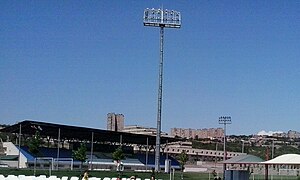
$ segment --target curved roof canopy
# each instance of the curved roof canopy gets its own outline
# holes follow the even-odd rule
[[[300,155],[298,154],[286,154],[279,156],[273,159],[263,162],[261,163],[263,164],[276,165],[274,164],[285,165],[300,165]]]

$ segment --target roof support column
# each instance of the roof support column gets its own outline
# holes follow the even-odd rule
[[[60,135],[61,131],[59,127],[58,131],[58,135],[57,150],[57,156],[56,160],[57,164],[56,162],[57,168],[58,171],[59,167],[59,163],[60,149]]]
[[[146,143],[146,161],[145,159],[146,163],[145,161],[146,165],[146,170],[148,170],[148,156],[149,146],[148,148],[149,144],[149,141],[147,136]]]
[[[122,134],[120,134],[120,146],[121,148],[123,141],[122,143],[123,139]]]
[[[268,180],[268,164],[265,164],[265,180]]]
[[[20,122],[19,129],[19,143],[18,141],[19,146],[18,157],[18,168],[20,168],[20,156],[21,146],[21,142],[22,128],[21,124]]]
[[[93,170],[93,151],[94,137],[94,132],[92,132],[91,145],[90,159],[90,170]]]

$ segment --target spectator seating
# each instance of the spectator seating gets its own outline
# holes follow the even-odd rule
[[[178,161],[172,157],[170,156],[168,156],[168,159],[171,160],[171,167],[176,169],[180,169],[180,165]],[[155,155],[153,154],[148,154],[148,166],[151,167],[155,167]],[[137,154],[138,159],[144,164],[146,164],[146,155],[144,154]],[[160,158],[160,166],[163,167],[165,166],[165,160],[167,159],[166,155],[161,155]]]
[[[115,167],[115,163],[112,157],[112,153],[106,152],[93,152],[92,156],[88,151],[87,153],[87,160],[88,162],[91,158],[95,169],[111,169]],[[22,152],[28,160],[28,165],[33,166],[35,157],[46,157],[56,159],[57,157],[57,148],[52,148],[40,147],[38,155],[34,155],[30,153],[28,147],[22,145],[21,150]],[[125,167],[134,170],[140,170],[144,168],[146,164],[146,155],[141,153],[136,154],[125,154],[125,159],[122,161]],[[72,150],[61,148],[59,151],[59,158],[72,159]],[[149,152],[148,157],[147,167],[155,167],[155,155]],[[178,161],[169,155],[168,158],[171,162],[171,167],[177,169],[181,169]],[[165,160],[167,159],[166,155],[160,155],[160,165],[163,169],[165,165]],[[68,168],[71,162],[61,160],[60,159],[59,164],[67,168]],[[74,159],[73,165],[79,168],[80,162],[75,160]],[[24,180],[31,180],[29,179],[21,179]],[[38,180],[44,180],[43,178]],[[56,180],[55,178],[50,180]]]

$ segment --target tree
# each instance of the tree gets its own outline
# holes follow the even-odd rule
[[[180,162],[181,170],[181,179],[183,179],[183,173],[184,167],[186,163],[188,160],[188,156],[185,150],[184,150],[179,154],[178,158],[179,164]]]
[[[112,156],[113,160],[117,161],[117,166],[116,168],[118,172],[118,176],[120,180],[121,178],[121,174],[123,170],[124,166],[123,165],[120,161],[126,158],[125,157],[125,156],[121,148],[122,147],[118,147],[112,154]]]
[[[77,160],[81,161],[81,164],[80,169],[82,169],[83,164],[86,160],[87,159],[86,157],[86,153],[87,149],[85,145],[86,144],[81,143],[79,148],[77,150],[73,150],[73,157],[76,161]]]
[[[119,162],[121,160],[125,159],[125,156],[121,148],[122,147],[118,147],[113,153],[112,156],[113,160],[115,160]]]
[[[30,152],[35,155],[38,155],[39,151],[39,148],[42,143],[42,139],[41,139],[39,131],[36,131],[34,136],[29,140],[28,144],[29,152]]]

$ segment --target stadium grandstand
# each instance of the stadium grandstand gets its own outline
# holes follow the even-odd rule
[[[11,167],[28,168],[32,167],[41,168],[52,166],[53,169],[77,168],[81,168],[81,162],[73,158],[73,151],[78,149],[82,143],[86,145],[86,161],[82,164],[92,170],[110,170],[116,168],[116,162],[113,160],[112,153],[120,146],[126,158],[122,162],[125,169],[136,170],[144,170],[151,169],[154,165],[155,159],[154,152],[156,140],[155,136],[103,130],[99,129],[58,124],[26,120],[4,128],[0,130],[3,133],[10,133],[15,135],[14,143],[12,142],[1,142],[1,145],[5,151],[5,156],[0,157],[0,163]],[[174,158],[167,154],[161,152],[160,166],[163,170],[165,167],[165,162],[170,162],[170,167],[176,169],[180,168],[178,161]],[[35,137],[37,133],[42,141],[38,148],[37,153],[30,152],[28,143],[30,138]],[[180,140],[177,138],[161,137],[161,142],[162,146],[169,142],[174,142]],[[134,147],[141,147],[138,151]],[[142,149],[149,149],[146,152],[141,150]]]

